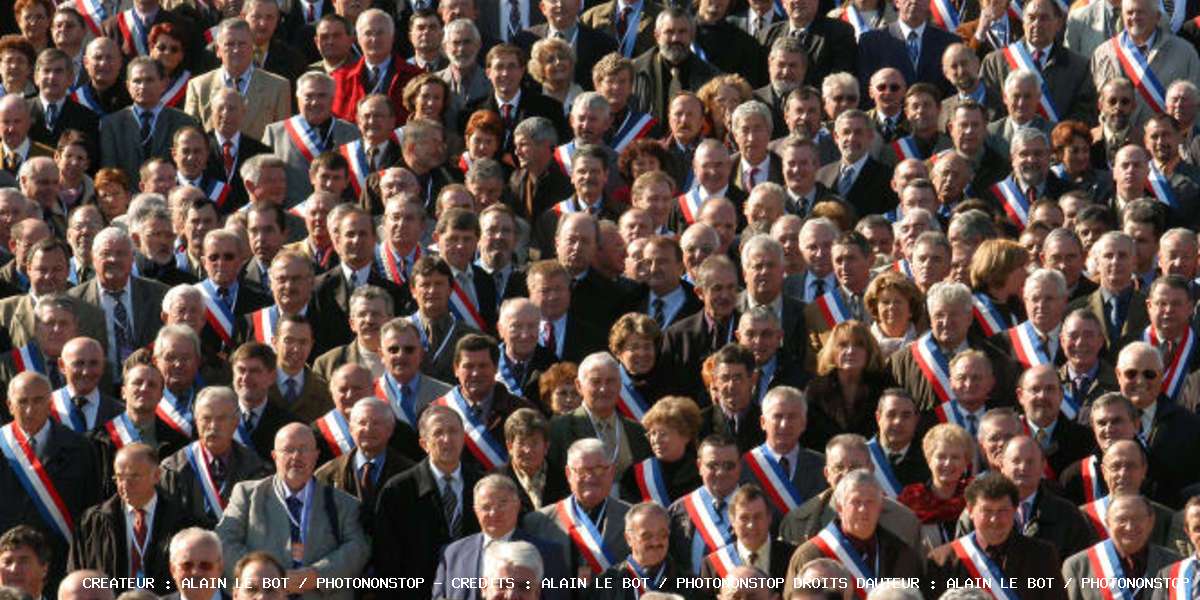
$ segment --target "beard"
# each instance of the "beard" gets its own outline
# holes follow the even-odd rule
[[[685,61],[688,57],[690,53],[689,47],[683,44],[673,42],[658,46],[660,53],[667,62],[676,65]]]

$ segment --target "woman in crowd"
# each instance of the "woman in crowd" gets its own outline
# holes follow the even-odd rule
[[[55,4],[50,0],[16,0],[12,6],[22,36],[31,43],[35,52],[39,53],[51,45],[50,26],[55,10]]]
[[[94,180],[95,186],[95,199],[102,216],[106,224],[112,223],[115,218],[125,214],[131,200],[131,182],[128,176],[120,169],[112,168],[102,168],[97,173]]]
[[[0,38],[0,96],[10,93],[17,93],[27,96],[36,95],[37,91],[32,80],[33,74],[33,68],[36,58],[36,51],[31,43],[19,35],[5,35]]]
[[[575,97],[584,91],[580,85],[574,81],[575,68],[577,59],[575,52],[567,42],[556,38],[541,39],[533,45],[528,66],[529,75],[542,86],[542,93],[558,101],[563,105],[564,115],[569,115],[571,106]]]
[[[166,74],[167,87],[162,97],[164,106],[182,110],[187,92],[187,86],[193,73],[185,67],[185,36],[183,30],[171,23],[159,23],[151,28],[149,36],[150,56],[161,64]]]
[[[81,131],[68,129],[63,132],[56,147],[54,158],[60,174],[60,188],[59,195],[65,206],[69,209],[82,204],[93,203],[95,194],[94,181],[87,174],[91,164],[91,154],[86,136]]]
[[[725,74],[712,79],[698,90],[697,95],[704,104],[706,117],[712,129],[707,136],[723,141],[731,151],[736,150],[731,131],[732,113],[737,106],[753,98],[753,89],[744,78],[736,74]]]
[[[877,401],[883,390],[894,385],[890,375],[884,366],[884,358],[868,326],[856,319],[837,324],[830,333],[817,358],[817,377],[810,382],[806,390],[809,418],[802,442],[807,448],[824,448],[826,442],[839,433],[858,433],[868,438],[874,435],[877,427],[874,416]]]
[[[970,279],[974,301],[972,330],[986,337],[990,337],[1018,324],[1023,320],[1024,310],[1021,297],[1030,257],[1026,249],[1017,242],[1009,239],[993,239],[982,242],[971,258]]]
[[[507,165],[498,157],[504,135],[504,125],[500,117],[496,112],[489,110],[477,110],[469,118],[465,131],[465,148],[458,158],[456,165],[461,172],[465,175],[475,160],[486,158],[497,160],[507,167],[506,176],[511,170],[511,165]]]
[[[444,132],[447,156],[458,154],[462,149],[462,141],[449,126],[448,114],[450,109],[450,85],[434,74],[426,73],[415,77],[405,85],[403,93],[403,106],[408,115],[408,120],[421,119],[433,121],[441,124],[446,128]],[[398,138],[403,141],[403,126],[398,128]]]
[[[620,484],[622,498],[632,503],[647,501],[657,502],[665,507],[701,485],[696,458],[696,437],[701,425],[701,413],[695,402],[689,398],[678,396],[667,396],[658,401],[645,415],[642,420],[653,455],[635,464],[625,472]]]
[[[543,410],[548,409],[552,415],[560,415],[572,412],[582,404],[582,396],[579,391],[576,381],[577,375],[577,364],[568,362],[559,362],[545,371],[538,380],[540,400]]]
[[[935,548],[954,539],[957,521],[965,507],[964,491],[970,480],[969,471],[976,444],[967,431],[956,425],[944,423],[931,427],[922,440],[922,449],[931,473],[931,481],[909,484],[902,491],[896,500],[914,512],[921,523],[921,539],[927,548]]]
[[[901,273],[889,269],[876,276],[869,285],[864,295],[864,306],[871,318],[870,330],[879,346],[882,356],[889,356],[905,344],[915,339],[920,332],[916,324],[923,323],[924,297],[915,284]]]
[[[628,313],[619,318],[611,329],[609,337],[609,351],[617,358],[621,368],[622,390],[622,404],[641,406],[627,412],[626,416],[636,419],[640,418],[640,412],[653,405],[661,394],[656,375],[656,359],[661,348],[662,334],[656,322],[649,316],[639,313]]]
[[[633,141],[619,155],[617,165],[622,178],[629,185],[623,185],[613,193],[613,200],[624,205],[630,204],[630,190],[632,183],[642,174],[653,171],[666,171],[671,159],[668,153],[657,140],[644,138]]]
[[[1051,168],[1053,174],[1076,189],[1085,191],[1092,200],[1098,202],[1107,198],[1112,187],[1110,172],[1096,169],[1091,159],[1092,145],[1091,129],[1082,121],[1066,120],[1056,125],[1051,132],[1051,142],[1054,156],[1057,161]]]

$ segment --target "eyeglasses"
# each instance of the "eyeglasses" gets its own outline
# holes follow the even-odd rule
[[[1151,369],[1138,370],[1136,369],[1126,369],[1121,372],[1125,379],[1136,379],[1140,373],[1143,379],[1151,380],[1156,379],[1159,375],[1158,371]]]

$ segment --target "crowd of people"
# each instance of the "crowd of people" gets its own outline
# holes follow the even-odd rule
[[[0,538],[0,599],[274,598],[828,600],[1193,598],[1200,594],[1200,58],[1200,6],[1176,0],[541,0],[18,0],[0,18]]]

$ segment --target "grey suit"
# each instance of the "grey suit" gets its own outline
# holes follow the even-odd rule
[[[1067,20],[1064,38],[1066,47],[1085,57],[1091,57],[1096,48],[1123,29],[1118,9],[1109,2],[1091,2],[1084,6],[1070,11]]]
[[[274,149],[274,154],[287,163],[287,183],[288,197],[286,201],[289,206],[303,201],[313,191],[308,175],[309,161],[294,143],[285,128],[286,121],[278,121],[267,126],[263,139],[263,143]],[[332,117],[333,121],[328,136],[327,147],[319,150],[332,150],[361,137],[360,131],[354,124]]]
[[[1200,58],[1192,44],[1160,28],[1154,37],[1154,41],[1149,49],[1147,58],[1150,69],[1165,88],[1177,80],[1195,81],[1200,78]],[[1095,88],[1100,89],[1105,81],[1119,77],[1126,77],[1111,43],[1105,43],[1100,45],[1092,55],[1091,72]],[[1135,93],[1137,107],[1132,115],[1135,125],[1140,126],[1154,112],[1141,93]]]
[[[465,122],[459,123],[460,120],[465,120],[469,115],[460,114],[469,106],[493,93],[493,88],[482,67],[475,66],[472,70],[466,81],[456,85],[450,66],[434,73],[451,87],[450,105],[447,111],[447,124],[453,127],[457,122],[465,128]]]
[[[1062,119],[1076,119],[1089,123],[1094,122],[1096,106],[1096,90],[1088,72],[1089,58],[1056,43],[1051,49],[1041,73],[1054,105]],[[988,98],[1000,98],[1004,80],[1012,70],[1002,49],[991,52],[983,61],[980,76],[989,93]]]
[[[162,301],[168,289],[163,283],[131,275],[127,284],[130,290],[131,306],[127,307],[133,334],[131,344],[134,349],[145,347],[152,343],[162,325]],[[102,295],[98,277],[70,289],[67,293],[104,314],[101,299]],[[107,329],[104,324],[105,336],[99,340],[104,347],[108,348]],[[110,365],[114,370],[121,365]]]
[[[418,387],[416,402],[416,412],[419,416],[433,401],[449,393],[454,386],[441,380],[430,377],[420,373],[416,379]]]
[[[171,495],[181,500],[190,513],[206,527],[210,528],[215,525],[220,517],[219,513],[212,512],[206,505],[206,501],[196,473],[192,469],[185,450],[182,449],[161,461],[160,470],[162,477],[161,486]],[[225,485],[218,492],[227,500],[234,484],[241,481],[257,479],[269,475],[274,467],[267,464],[253,451],[235,442],[232,447],[230,457],[226,466],[227,472]]]
[[[228,504],[215,530],[222,542],[226,565],[226,577],[234,577],[233,566],[244,555],[252,550],[266,551],[286,565],[291,564],[290,543],[290,521],[287,509],[280,501],[275,489],[276,478],[272,476],[256,481],[245,481],[235,485]],[[349,577],[358,575],[366,565],[370,547],[359,519],[359,501],[341,490],[333,490],[338,533],[336,537],[328,518],[326,485],[312,481],[311,520],[305,533],[303,567],[315,570],[319,577]],[[327,599],[352,600],[355,591],[348,589],[309,592],[300,596],[308,600]]]
[[[199,125],[194,119],[183,112],[172,108],[161,108],[153,127],[147,151],[143,149],[140,123],[132,107],[126,107],[101,119],[100,124],[100,166],[105,167],[114,167],[122,169],[131,179],[136,188],[139,178],[138,171],[145,160],[154,157],[166,157],[170,155],[171,140],[176,130],[187,125]]]
[[[562,526],[556,515],[559,503],[555,503],[526,514],[520,528],[537,537],[557,545],[564,551],[564,563],[568,565],[569,572],[572,576],[581,569],[586,569],[587,565],[577,549],[570,535]],[[604,546],[611,557],[624,557],[629,555],[630,549],[624,537],[625,517],[631,505],[619,499],[608,497],[601,532]],[[560,502],[570,502],[569,497]],[[573,563],[572,555],[578,557]]]
[[[7,328],[14,346],[20,346],[34,340],[35,326],[34,306],[31,295],[25,294],[0,300],[0,324]],[[78,316],[78,335],[94,338],[105,345],[106,331],[104,324],[104,314],[94,306],[89,305],[72,298],[74,302],[73,312]]]
[[[830,522],[839,516],[832,506],[832,490],[826,489],[789,513],[781,522],[779,530],[779,538],[797,545],[801,545],[810,538],[816,535]],[[893,534],[907,545],[917,551],[922,551],[920,528],[920,523],[912,511],[892,499],[885,497],[879,520],[879,525]]]

